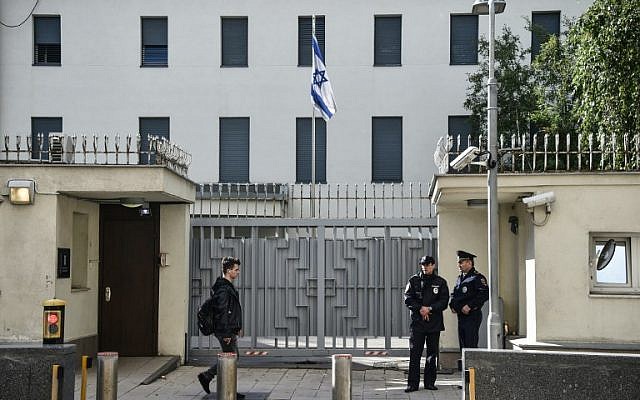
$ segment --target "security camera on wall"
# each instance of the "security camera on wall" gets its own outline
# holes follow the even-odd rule
[[[474,161],[481,153],[480,149],[474,146],[471,146],[466,149],[458,156],[454,160],[449,163],[451,167],[458,171],[474,163]]]
[[[522,202],[529,208],[533,208],[537,206],[545,205],[549,205],[555,201],[555,196],[554,192],[545,192],[524,198],[523,197]]]

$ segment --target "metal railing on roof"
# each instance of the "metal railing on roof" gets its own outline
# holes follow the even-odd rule
[[[192,156],[180,147],[162,137],[149,135],[147,141],[143,141],[140,135],[106,135],[102,136],[94,135],[66,135],[58,133],[38,134],[31,136],[1,136],[0,163],[34,163],[116,165],[163,165],[186,177]]]
[[[570,135],[548,134],[541,133],[532,135],[510,136],[500,135],[499,142],[497,166],[500,173],[583,172],[610,171],[640,171],[640,135],[626,134],[591,135],[580,140]],[[457,135],[441,137],[434,158],[441,174],[485,173],[487,169],[483,166],[471,165],[458,172],[449,167],[449,163],[470,146],[476,146],[482,151],[486,150],[486,138],[481,135],[478,137]]]

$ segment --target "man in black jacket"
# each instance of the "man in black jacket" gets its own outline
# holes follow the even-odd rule
[[[489,297],[489,289],[486,278],[474,268],[474,262],[475,255],[462,250],[457,250],[458,265],[461,273],[456,282],[451,298],[450,305],[452,312],[456,313],[458,318],[458,332],[460,349],[469,348],[477,348],[479,337],[478,333],[482,320],[482,307]]]
[[[420,259],[421,272],[411,277],[407,284],[404,296],[406,306],[411,310],[410,343],[410,359],[408,379],[408,384],[405,392],[417,391],[419,387],[420,375],[420,362],[426,341],[427,350],[424,374],[424,387],[429,390],[438,390],[435,385],[437,370],[437,359],[439,351],[439,342],[440,332],[444,330],[443,312],[447,307],[449,292],[446,280],[435,274],[435,260],[429,256],[425,256]]]
[[[211,290],[211,295],[214,300],[214,334],[219,342],[223,352],[229,352],[238,354],[237,338],[242,329],[242,311],[239,299],[239,294],[232,282],[239,276],[241,263],[238,258],[230,257],[224,257],[222,261],[222,267],[223,277],[218,277]],[[198,379],[206,393],[210,393],[209,385],[217,373],[217,361],[206,371],[199,374]],[[238,394],[239,399],[244,398],[242,394]]]

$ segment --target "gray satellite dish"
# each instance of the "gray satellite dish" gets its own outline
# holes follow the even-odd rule
[[[608,265],[612,258],[615,253],[616,243],[614,239],[609,239],[601,250],[597,260],[597,270],[602,270]]]

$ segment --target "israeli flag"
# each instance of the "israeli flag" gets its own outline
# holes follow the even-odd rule
[[[325,121],[327,121],[336,113],[336,108],[333,91],[326,71],[323,57],[319,45],[315,36],[312,36],[312,44],[314,56],[314,67],[312,75],[311,94],[311,98],[314,105],[321,113]]]

